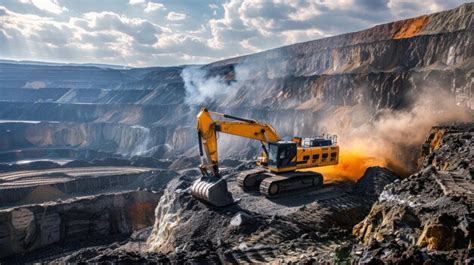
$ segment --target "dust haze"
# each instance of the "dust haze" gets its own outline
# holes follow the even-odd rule
[[[402,110],[384,109],[379,110],[360,104],[353,106],[331,106],[321,120],[305,120],[299,124],[295,122],[293,132],[297,134],[305,125],[316,124],[319,131],[315,131],[312,135],[318,135],[322,133],[337,134],[341,150],[339,165],[310,169],[323,173],[327,181],[350,180],[356,180],[362,176],[367,168],[373,166],[386,167],[405,177],[417,169],[417,158],[419,154],[419,149],[429,130],[434,125],[439,125],[452,122],[463,122],[472,121],[472,113],[467,109],[457,105],[453,93],[442,88],[424,87],[421,91],[406,98],[411,102],[411,106]],[[240,89],[253,89],[254,100],[258,100],[263,93],[265,85],[261,78],[254,79],[258,72],[254,65],[244,64],[235,65],[234,71],[235,75],[231,83],[225,77],[217,76],[208,77],[204,69],[196,67],[189,67],[183,70],[182,77],[185,82],[186,96],[185,102],[190,105],[195,105],[205,106],[216,103],[224,109],[232,108],[232,102],[242,100],[237,96]],[[219,149],[221,159],[232,154],[242,157],[244,151],[235,147],[252,145],[251,141],[221,134]],[[303,103],[287,102],[285,108],[290,109],[299,106]],[[321,109],[319,104],[326,104],[319,102],[309,108],[315,111]],[[273,124],[280,133],[288,129],[279,128],[287,122],[281,124]],[[252,78],[253,87],[249,88],[245,82]],[[299,117],[294,117],[294,121],[298,121]],[[280,135],[285,138],[290,135]]]
[[[328,115],[322,122],[328,131],[338,135],[341,152],[339,165],[331,167],[318,168],[318,170],[335,179],[345,178],[354,180],[360,177],[368,166],[380,166],[387,167],[403,176],[413,172],[417,166],[417,158],[420,152],[420,147],[432,126],[453,122],[466,122],[474,120],[472,114],[466,107],[457,106],[454,95],[448,91],[437,88],[425,88],[417,95],[412,97],[412,106],[407,110],[382,110],[374,115],[367,115],[367,111],[363,108],[349,113],[342,112],[335,115]],[[355,124],[361,120],[367,121],[360,124]]]

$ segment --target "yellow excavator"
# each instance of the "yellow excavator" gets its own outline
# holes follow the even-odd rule
[[[323,184],[323,176],[319,173],[311,171],[300,171],[298,170],[338,164],[339,148],[336,135],[310,138],[293,137],[292,141],[284,141],[270,124],[262,123],[255,120],[247,119],[210,111],[203,107],[197,116],[197,128],[201,161],[199,168],[202,174],[201,178],[193,183],[190,193],[195,197],[216,206],[224,206],[234,203],[232,195],[228,190],[226,180],[219,174],[218,157],[218,133],[229,134],[260,141],[263,151],[257,160],[258,167],[240,172],[237,178],[238,185],[245,191],[257,189],[268,198],[273,198],[288,194],[301,193],[321,188]],[[211,115],[223,118],[215,120]]]

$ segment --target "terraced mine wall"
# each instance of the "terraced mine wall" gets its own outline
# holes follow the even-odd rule
[[[35,181],[35,185],[31,186],[17,185],[13,182],[10,187],[7,183],[1,183],[0,188],[0,205],[5,206],[17,203],[38,203],[46,201],[66,198],[75,195],[95,193],[112,189],[125,189],[143,175],[148,175],[149,172],[142,174],[122,174],[102,176],[95,176],[75,178],[63,173],[52,174],[40,176],[38,180],[32,177],[31,181]],[[41,185],[41,182],[44,178],[48,178],[49,184]],[[53,180],[57,178],[57,183]]]
[[[0,210],[0,257],[27,252],[44,247],[61,244],[65,245],[72,242],[78,242],[82,240],[93,240],[98,238],[104,240],[109,236],[124,234],[129,234],[133,231],[152,225],[154,221],[154,211],[161,194],[144,191],[133,191],[78,198],[62,202],[51,202],[47,203]]]
[[[472,43],[472,17],[474,4],[470,3],[448,11],[382,25],[363,31],[292,45],[260,53],[221,61],[198,67],[151,68],[122,70],[91,67],[21,65],[4,63],[0,67],[0,120],[15,120],[0,128],[0,148],[4,151],[35,147],[48,148],[60,147],[98,150],[127,156],[140,155],[152,155],[156,157],[170,157],[184,152],[197,154],[194,117],[201,106],[239,116],[254,118],[272,123],[283,136],[303,135],[311,136],[323,131],[338,133],[362,126],[388,109],[400,112],[411,110],[419,97],[423,97],[424,93],[438,95],[440,90],[452,96],[461,105],[472,106],[472,82],[473,47],[465,43]],[[249,149],[236,153],[236,149],[226,148],[222,155],[234,154],[238,157],[249,157],[257,147],[243,142]],[[216,93],[207,94],[206,89],[217,85]],[[45,124],[25,121],[47,121]]]

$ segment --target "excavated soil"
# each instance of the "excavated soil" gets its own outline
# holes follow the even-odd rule
[[[424,146],[429,149],[424,155],[422,170],[401,181],[388,185],[382,193],[366,218],[354,228],[354,233],[364,245],[359,252],[361,262],[394,263],[409,263],[434,262],[451,263],[456,261],[462,263],[472,263],[474,253],[472,248],[474,241],[474,183],[473,179],[474,167],[472,162],[474,157],[474,124],[462,124],[450,126],[434,127]],[[433,137],[436,133],[440,137]]]
[[[49,161],[40,161],[22,164],[4,164],[0,166],[0,213],[0,263],[12,263],[38,261],[57,255],[61,256],[79,249],[126,240],[132,232],[151,226],[154,222],[154,210],[168,181],[178,174],[165,168],[171,163],[150,158],[137,158],[128,160],[114,158],[86,161],[76,160],[65,163],[57,163],[53,160]],[[156,165],[153,169],[144,166]]]

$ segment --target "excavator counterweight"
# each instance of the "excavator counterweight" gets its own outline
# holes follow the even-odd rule
[[[293,141],[283,141],[275,130],[270,124],[262,123],[257,121],[209,111],[203,107],[197,116],[197,126],[201,163],[199,167],[203,176],[192,185],[191,194],[195,197],[216,206],[225,206],[234,203],[232,195],[228,190],[227,183],[225,179],[220,176],[218,164],[218,148],[217,137],[218,133],[223,133],[260,141],[263,151],[257,162],[257,168],[240,172],[236,182],[244,191],[248,190],[257,189],[268,198],[273,198],[288,194],[300,193],[320,188],[323,184],[323,178],[321,174],[316,172],[298,170],[323,166],[334,165],[338,163],[339,151],[336,141],[336,136],[312,138],[293,137]],[[210,114],[231,120],[214,120]]]

